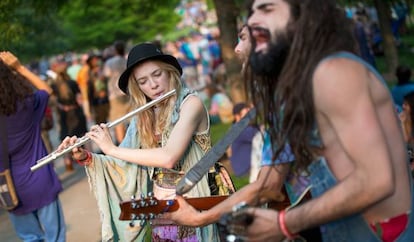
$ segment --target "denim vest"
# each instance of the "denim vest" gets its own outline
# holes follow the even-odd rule
[[[361,214],[357,214],[326,224],[320,226],[323,241],[329,242],[332,241],[337,242],[346,241],[377,242],[381,241],[367,223]],[[311,185],[312,185],[311,192],[313,197],[317,197],[321,195],[331,188],[337,183],[336,179],[329,168],[324,157],[320,157],[308,167],[311,175],[309,176]],[[403,233],[398,237],[397,242],[410,242],[414,241],[414,220],[413,216],[414,208],[414,189],[411,174],[407,164],[411,188],[411,211],[408,222],[407,227]],[[341,52],[330,56],[325,59],[338,57],[349,58],[358,62],[365,66],[381,80],[384,81],[374,68],[355,55],[345,52]],[[321,146],[322,142],[316,129],[312,133],[312,145]]]
[[[357,214],[320,226],[323,241],[330,242],[352,241],[353,242],[377,242],[381,241],[366,222],[361,214]],[[331,172],[326,162],[325,158],[322,157],[313,163],[309,166],[310,176],[310,181],[312,186],[311,191],[313,198],[317,197],[321,195],[336,184],[337,181]],[[414,241],[414,222],[413,213],[410,213],[406,230],[401,234],[397,240],[399,242],[405,242]],[[411,211],[414,211],[413,205],[414,203],[414,191],[410,173],[410,178],[412,201]]]

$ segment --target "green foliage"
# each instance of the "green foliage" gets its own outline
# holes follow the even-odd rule
[[[174,9],[178,1],[170,1],[161,4],[161,1],[131,1],[103,0],[96,4],[91,1],[87,3],[81,0],[73,0],[62,9],[59,15],[64,20],[65,28],[71,31],[68,37],[73,46],[70,47],[73,49],[86,49],[92,46],[100,48],[107,46],[117,39],[140,41],[147,41],[152,40],[159,33],[173,30],[177,22],[180,20],[178,15],[174,14]]]
[[[231,175],[231,178],[233,182],[236,189],[236,191],[240,189],[246,185],[249,184],[249,178],[248,176],[238,177],[234,175]]]
[[[173,32],[180,18],[174,11],[180,0],[171,0],[167,1],[159,0],[99,0],[44,0],[40,1],[36,0],[1,0],[0,5],[0,30],[2,34],[0,38],[1,48],[13,51],[24,61],[31,58],[71,51],[82,51],[94,48],[103,48],[113,43],[114,40],[121,39],[134,42],[143,41],[152,41],[158,33]]]
[[[59,16],[64,20],[65,28],[71,31],[69,37],[72,44],[71,49],[86,49],[92,46],[102,48],[112,43],[118,39],[137,41],[150,41],[159,33],[173,30],[177,22],[180,20],[178,15],[174,14],[174,9],[179,1],[170,1],[166,2],[156,1],[130,1],[104,0],[97,3],[94,1],[85,2],[81,0],[73,0],[60,11]]]
[[[220,139],[222,139],[227,132],[230,128],[232,124],[215,124],[211,126],[211,133],[212,145],[216,144]],[[231,175],[232,180],[237,190],[241,188],[249,183],[249,178],[248,176],[238,177]]]
[[[47,54],[54,46],[59,45],[59,40],[56,38],[52,39],[49,37],[58,32],[58,23],[53,19],[54,11],[61,4],[66,1],[61,0],[57,1],[50,1],[52,0],[43,1],[27,0],[29,1],[8,0],[0,1],[0,30],[2,34],[0,37],[0,41],[2,49],[10,50],[14,52],[23,60],[27,59],[31,56],[39,56],[42,54]],[[44,46],[40,47],[37,43],[44,43]]]

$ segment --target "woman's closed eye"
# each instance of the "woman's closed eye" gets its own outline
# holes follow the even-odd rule
[[[162,70],[158,69],[160,70],[157,70],[153,72],[153,76],[158,77],[162,75]]]

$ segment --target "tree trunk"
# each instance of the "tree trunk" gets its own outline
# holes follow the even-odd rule
[[[237,18],[239,14],[239,10],[234,0],[228,0],[224,1],[220,0],[214,0],[219,30],[220,30],[220,37],[219,41],[221,48],[222,52],[222,56],[225,66],[226,70],[227,82],[227,87],[230,91],[230,95],[234,103],[240,102],[246,100],[244,89],[243,80],[241,74],[241,64],[234,52],[234,48],[237,42],[237,36],[238,32],[237,25]]]
[[[394,37],[392,33],[391,26],[391,18],[390,7],[388,2],[383,0],[373,0],[378,13],[379,22],[382,36],[383,40],[383,46],[385,57],[386,64],[388,68],[386,73],[391,75],[394,72],[398,65],[399,60],[398,57],[398,52],[396,46]]]

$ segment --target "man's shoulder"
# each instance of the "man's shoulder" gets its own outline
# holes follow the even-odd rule
[[[320,62],[316,67],[313,76],[314,80],[325,79],[341,78],[346,77],[352,74],[366,73],[368,67],[362,63],[358,60],[354,58],[350,58],[345,56],[335,56],[333,57],[328,57],[320,61]]]

